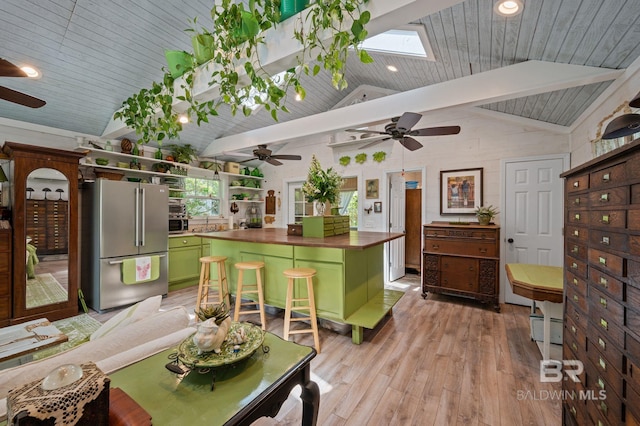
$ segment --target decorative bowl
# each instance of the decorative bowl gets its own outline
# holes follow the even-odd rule
[[[109,161],[108,159],[104,158],[96,158],[95,161],[96,164],[99,165],[104,166],[108,165]]]

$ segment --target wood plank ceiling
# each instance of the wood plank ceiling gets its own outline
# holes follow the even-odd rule
[[[0,4],[0,56],[17,64],[30,63],[41,69],[44,75],[40,80],[2,78],[0,84],[46,100],[46,106],[36,111],[0,100],[0,117],[13,120],[59,128],[88,135],[101,135],[112,114],[128,96],[161,78],[165,49],[190,49],[190,39],[185,31],[191,18],[199,16],[199,24],[206,24],[211,2],[203,0],[103,0],[2,0]],[[529,60],[540,60],[616,69],[627,68],[640,54],[640,0],[525,0],[524,13],[512,18],[500,17],[493,12],[493,0],[467,0],[452,7],[414,21],[425,26],[436,60],[432,61],[375,55],[376,64],[366,65],[350,59],[348,65],[349,88],[341,93],[332,89],[327,75],[304,79],[308,101],[291,103],[291,114],[281,116],[282,122],[327,111],[360,85],[370,85],[401,92],[474,74]],[[611,82],[605,82],[485,105],[482,108],[569,127]],[[180,139],[202,151],[212,140],[274,124],[267,112],[258,111],[248,118],[241,116],[232,117],[227,109],[203,127],[189,126]],[[394,64],[400,70],[392,75],[385,67]],[[135,140],[135,133],[127,136]]]

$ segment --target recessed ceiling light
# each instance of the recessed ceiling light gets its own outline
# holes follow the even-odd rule
[[[298,93],[296,93],[295,98],[296,101],[300,101],[302,100],[302,96]]]
[[[38,70],[32,67],[28,66],[25,66],[21,67],[21,70],[27,74],[27,77],[32,78],[36,78],[41,76],[41,75]]]
[[[514,16],[522,12],[524,6],[522,0],[500,0],[495,3],[494,7],[494,11],[498,14],[502,16],[509,17]]]
[[[180,114],[178,118],[180,123],[185,124],[189,123],[189,119],[188,116],[184,114]]]
[[[396,72],[398,71],[397,67],[396,67],[392,65],[388,65],[387,68],[388,70],[392,72]]]

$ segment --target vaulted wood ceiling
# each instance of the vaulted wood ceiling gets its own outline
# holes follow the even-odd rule
[[[165,49],[190,49],[189,35],[183,31],[190,26],[188,20],[198,15],[201,24],[208,15],[212,2],[203,0],[133,0],[129,1],[55,0],[3,0],[0,4],[0,56],[17,64],[30,63],[41,69],[44,75],[40,80],[1,78],[0,84],[46,100],[46,106],[36,111],[0,100],[0,118],[59,128],[87,135],[102,135],[114,112],[128,96],[161,77]],[[530,60],[538,60],[612,69],[626,69],[640,56],[640,2],[636,0],[525,0],[524,13],[512,18],[500,17],[493,12],[493,0],[467,0],[412,21],[425,26],[436,60],[430,61],[375,55],[375,64],[366,65],[351,59],[348,64],[349,88],[341,93],[332,89],[327,74],[305,79],[304,84],[308,94],[306,102],[291,102],[291,114],[280,116],[282,122],[326,112],[361,84],[402,92],[462,78]],[[602,93],[612,81],[600,82],[483,104],[482,108],[563,126],[570,126]],[[220,117],[203,127],[190,126],[183,132],[181,143],[190,143],[202,152],[213,140],[257,129],[274,124],[267,112],[259,111],[248,118],[223,111]],[[400,71],[392,74],[385,67],[394,64]]]

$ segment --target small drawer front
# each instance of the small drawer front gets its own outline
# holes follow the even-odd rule
[[[586,279],[580,277],[576,275],[569,271],[567,271],[565,275],[566,281],[566,289],[572,288],[574,292],[578,293],[581,297],[585,298],[587,295],[587,284]]]
[[[567,303],[565,307],[566,313],[566,318],[570,318],[577,324],[583,323],[587,320],[587,316],[576,308],[576,306],[572,303]]]
[[[598,362],[600,370],[613,369],[617,372],[616,375],[620,375],[624,368],[623,354],[605,335],[592,324],[590,324],[588,330],[589,337],[588,341],[589,347],[586,349],[594,364]],[[599,359],[601,356],[602,360]]]
[[[589,290],[590,311],[599,312],[602,314],[607,313],[619,324],[623,324],[625,311],[624,306],[605,293],[601,292],[592,286]]]
[[[603,370],[600,365],[595,365],[591,359],[583,365],[587,371],[587,388],[595,391],[596,397],[597,397],[601,391],[608,401],[610,395],[614,394],[619,399],[622,394],[623,388],[623,383],[622,376],[617,373],[614,369]]]
[[[627,212],[627,229],[636,231],[640,230],[640,209],[635,208],[633,209],[629,209]]]
[[[627,420],[626,425],[640,425],[640,392],[639,392],[633,388],[628,386],[626,390],[626,407],[627,411],[626,414]],[[629,420],[631,416],[633,420]]]
[[[176,237],[170,237],[168,243],[169,249],[174,248],[192,246],[198,246],[202,244],[202,240],[201,237],[189,236],[178,236]]]
[[[625,284],[621,281],[606,274],[594,268],[590,270],[589,278],[589,282],[592,288],[596,288],[618,300],[622,300]]]
[[[491,257],[498,257],[496,246],[493,242],[472,241],[445,239],[434,239],[430,238],[425,240],[425,251],[434,253],[451,254],[466,256]]]
[[[587,260],[588,253],[586,244],[573,241],[567,240],[565,251],[571,256],[577,259],[583,260]]]
[[[591,211],[589,214],[589,222],[591,226],[598,227],[605,227],[610,228],[625,229],[626,225],[626,210],[599,210],[597,211]]]
[[[586,175],[574,176],[567,178],[566,187],[567,192],[572,193],[570,192],[575,192],[584,190],[589,189],[589,175],[584,174]]]
[[[581,311],[588,314],[588,302],[585,296],[577,291],[577,287],[569,284],[565,289],[566,293],[567,300],[568,300],[577,305]]]
[[[628,187],[617,187],[615,188],[610,188],[601,190],[597,190],[589,193],[589,203],[590,207],[597,207],[615,205],[626,205],[629,201],[629,194]]]
[[[626,180],[626,173],[625,162],[617,165],[593,172],[590,175],[589,181],[591,189],[595,189],[610,186],[618,186]]]
[[[587,409],[591,421],[584,424],[591,424],[597,426],[601,426],[616,425],[620,424],[622,404],[621,400],[617,397],[613,396],[610,399],[609,394],[606,394],[606,399],[594,399],[587,400]]]
[[[574,354],[578,356],[578,359],[584,359],[584,357],[582,356],[587,349],[587,340],[584,325],[578,324],[570,318],[567,318],[565,324],[566,341],[569,342],[569,347],[573,350]]]
[[[631,193],[630,204],[640,204],[640,183],[635,184],[631,185]]]
[[[628,236],[624,234],[612,232],[592,229],[589,236],[590,242],[592,247],[597,247],[606,250],[611,249],[624,252],[628,251],[629,244],[628,240],[629,240]]]
[[[619,347],[624,347],[625,337],[625,331],[617,324],[620,324],[620,319],[615,319],[607,312],[595,309],[591,310],[594,305],[590,303],[590,310],[589,314],[591,321],[590,326],[593,326],[594,334],[596,330],[602,336],[610,341],[615,345]]]
[[[477,292],[478,261],[474,259],[443,256],[441,260],[441,281],[443,287],[455,289],[464,291]]]
[[[571,209],[584,209],[588,207],[589,203],[589,195],[585,193],[579,193],[581,194],[575,193],[577,194],[567,194],[567,198],[566,205]]]
[[[567,221],[569,224],[582,225],[589,225],[589,212],[585,210],[576,210],[570,209],[572,210],[568,210],[567,217]]]
[[[616,255],[602,251],[589,248],[588,255],[589,264],[616,276],[622,277],[626,277],[626,259]]]
[[[580,277],[586,278],[587,274],[587,263],[578,259],[574,258],[570,256],[565,256],[565,264],[567,269],[576,275]]]
[[[568,225],[565,232],[568,239],[570,239],[573,241],[583,242],[586,243],[589,238],[589,230],[590,229],[576,226]]]
[[[627,366],[626,370],[625,379],[627,382],[628,388],[634,389],[636,393],[640,393],[640,364],[636,363],[634,360],[627,358]],[[636,407],[640,409],[640,404]]]

